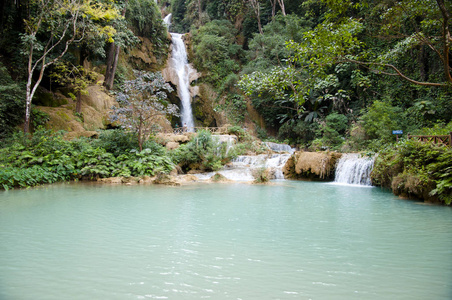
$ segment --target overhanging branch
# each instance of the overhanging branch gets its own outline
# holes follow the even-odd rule
[[[364,66],[368,68],[373,72],[378,74],[382,74],[390,76],[397,76],[411,83],[418,85],[424,86],[445,87],[449,87],[450,85],[446,83],[441,83],[423,82],[412,79],[403,74],[399,69],[394,66],[395,65],[390,64],[371,62],[364,62],[356,60],[350,59],[345,59],[344,61],[358,64]],[[378,66],[392,69],[396,73],[390,73],[382,71],[374,70],[371,69],[371,66]]]

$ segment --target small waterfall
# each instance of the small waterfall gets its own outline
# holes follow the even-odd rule
[[[287,152],[291,154],[295,153],[295,149],[286,144],[282,144],[270,142],[265,142],[264,144],[273,151],[278,152]]]
[[[223,175],[228,179],[236,181],[251,181],[255,179],[253,175],[253,170],[259,169],[261,168],[270,169],[270,179],[284,179],[284,175],[282,169],[292,154],[275,154],[269,155],[263,154],[261,155],[256,155],[252,156],[244,155],[239,156],[221,170],[217,172]],[[214,173],[206,173],[197,175],[201,179],[208,179],[214,175]]]
[[[171,66],[175,71],[178,77],[178,83],[177,87],[178,95],[182,105],[181,112],[181,121],[183,126],[188,128],[188,131],[192,131],[195,126],[192,111],[191,102],[191,98],[189,88],[190,84],[189,79],[190,73],[193,71],[188,62],[187,54],[184,42],[182,38],[183,34],[175,33],[170,33],[172,38],[172,43],[173,47],[170,62]],[[168,28],[171,26],[171,21],[172,15],[170,14],[164,18],[164,22]]]
[[[171,25],[172,14],[171,13],[166,16],[165,17],[163,20],[164,23],[167,27],[169,31],[169,28]]]
[[[346,184],[353,184],[358,185],[371,186],[370,174],[372,170],[374,163],[374,157],[364,157],[359,154],[355,153],[349,153],[347,154],[343,154],[338,163],[336,168],[335,183]]]

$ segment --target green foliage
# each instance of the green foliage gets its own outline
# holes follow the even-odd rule
[[[58,61],[53,67],[53,71],[50,76],[55,82],[64,86],[69,86],[76,94],[87,95],[88,91],[87,90],[88,86],[97,80],[97,74],[94,72],[86,69],[82,66],[76,66],[68,61]]]
[[[40,184],[84,178],[89,179],[117,176],[129,177],[136,176],[154,175],[158,172],[168,173],[174,168],[174,164],[161,147],[149,142],[150,149],[146,149],[140,152],[134,149],[129,150],[132,140],[128,136],[118,131],[101,134],[101,141],[92,141],[84,139],[69,141],[64,140],[62,133],[56,133],[39,128],[31,138],[20,133],[4,148],[0,148],[0,188],[8,189],[16,187],[28,187]],[[101,147],[106,146],[109,151]],[[121,149],[112,149],[116,146]]]
[[[433,200],[437,199],[446,204],[450,205],[452,201],[452,148],[443,146],[438,146],[428,143],[422,143],[412,140],[407,140],[399,143],[394,146],[389,146],[382,150],[377,157],[372,174],[373,183],[392,188],[396,194],[400,194],[427,200]]]
[[[221,86],[223,79],[233,72],[238,72],[240,66],[237,62],[243,55],[241,47],[235,44],[237,31],[229,21],[225,20],[214,20],[197,29],[192,31],[193,39],[194,63],[197,69],[208,73],[208,82],[213,84],[217,87]]]
[[[228,128],[228,134],[233,134],[237,136],[238,140],[238,141],[242,141],[246,140],[249,136],[249,135],[242,127],[238,126],[231,126],[229,127]]]
[[[31,115],[31,119],[33,127],[33,128],[37,128],[41,126],[44,126],[50,119],[50,118],[49,114],[45,112],[35,108],[32,108]]]
[[[154,46],[155,52],[160,55],[163,55],[167,50],[166,36],[167,32],[166,26],[162,23],[161,19],[162,17],[159,8],[154,0],[129,0],[125,18],[137,36],[146,37],[150,39]]]
[[[323,135],[322,139],[325,145],[329,146],[336,149],[344,142],[343,134],[344,135],[346,130],[348,126],[348,120],[346,116],[336,113],[332,113],[325,118],[325,124],[323,128]]]
[[[224,104],[216,107],[215,110],[222,110],[227,111],[227,115],[229,120],[232,124],[241,124],[244,122],[247,109],[246,101],[242,95],[238,94],[229,93],[226,98]]]
[[[185,16],[186,10],[187,12],[186,1],[184,0],[172,0],[171,2],[172,14],[172,31],[177,32],[184,32],[188,31],[189,26]]]
[[[255,178],[254,183],[266,183],[270,181],[268,171],[266,168],[261,168],[253,170],[253,177]]]
[[[102,148],[116,156],[120,154],[125,152],[129,152],[133,149],[138,149],[138,144],[136,136],[132,133],[121,129],[116,129],[112,130],[104,130],[99,132],[98,139],[93,140],[91,144],[96,148]]]
[[[221,143],[208,131],[199,131],[187,144],[183,145],[172,152],[172,156],[175,162],[183,169],[197,169],[209,171],[215,171],[220,169],[224,164],[230,160],[230,156],[227,155],[227,146],[225,143]]]
[[[368,140],[374,140],[373,144],[370,147],[376,150],[386,144],[392,143],[396,140],[392,134],[392,130],[405,129],[399,127],[399,122],[402,111],[399,107],[395,107],[385,102],[379,101],[375,101],[361,118],[363,127]]]
[[[415,135],[449,135],[452,131],[452,121],[447,124],[443,123],[438,123],[436,124],[432,127],[425,127],[415,131],[410,134]]]
[[[316,122],[309,123],[302,120],[291,120],[284,123],[279,129],[278,134],[278,138],[282,140],[287,139],[289,140],[289,144],[298,144],[307,145],[318,136],[320,123]]]
[[[25,96],[24,87],[14,82],[8,72],[7,68],[0,63],[0,140],[1,140],[11,135],[15,127],[19,125],[24,119]]]
[[[249,43],[248,60],[249,60],[248,64],[244,67],[243,73],[248,74],[254,71],[263,71],[272,67],[277,66],[285,65],[284,61],[288,59],[292,53],[286,46],[286,43],[290,41],[300,42],[303,37],[303,32],[307,31],[310,27],[310,22],[303,17],[299,17],[295,15],[291,15],[283,16],[279,14],[272,21],[263,27],[263,34],[254,34]]]
[[[178,116],[178,106],[167,101],[167,94],[173,91],[170,85],[165,82],[160,71],[155,73],[140,71],[134,71],[136,79],[126,81],[121,87],[121,91],[117,95],[117,99],[119,107],[114,106],[113,111],[110,117],[113,122],[117,122],[124,129],[133,133],[137,138],[140,151],[142,150],[143,143],[147,140],[152,132],[156,130],[156,125],[155,120],[160,116]]]

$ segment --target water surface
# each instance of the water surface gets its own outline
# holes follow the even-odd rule
[[[319,183],[282,181],[269,186],[238,184],[195,185],[175,188],[156,186],[115,186],[91,184],[64,184],[0,193],[0,299],[312,299],[452,299],[452,209],[448,207],[421,205],[417,202],[401,200],[377,188],[360,188]]]

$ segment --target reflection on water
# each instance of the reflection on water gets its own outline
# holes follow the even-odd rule
[[[399,200],[389,193],[376,188],[359,188],[319,183],[282,181],[268,186],[240,184],[220,185],[196,185],[173,188],[154,186],[114,186],[91,184],[66,184],[0,193],[0,299],[292,299],[452,299],[452,211],[449,207],[417,205],[411,201]]]

